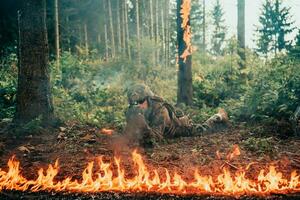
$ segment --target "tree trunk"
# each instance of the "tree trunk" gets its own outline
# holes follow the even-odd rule
[[[180,12],[181,8],[181,6],[184,0],[177,0],[177,31],[178,53],[178,62],[179,66],[178,77],[178,85],[177,98],[177,102],[178,104],[183,103],[187,105],[192,105],[193,101],[192,100],[193,95],[192,84],[192,59],[191,54],[187,56],[185,62],[184,60],[181,56],[187,47],[184,40],[184,30],[182,26],[182,20]],[[190,25],[190,17],[189,15],[187,25]]]
[[[203,42],[203,48],[202,46],[203,50],[205,56],[206,48],[206,0],[203,0],[203,28],[202,26],[203,30],[202,29],[203,33],[203,37],[202,40],[203,38],[202,44]]]
[[[59,23],[58,4],[58,0],[54,0],[54,12],[55,18],[54,16],[55,26],[55,44],[56,60],[57,68],[59,68],[60,56],[60,47],[59,42],[60,44],[59,28]]]
[[[118,0],[116,1],[117,7],[117,13],[116,11],[117,15],[116,17],[117,19],[117,37],[118,41],[117,48],[118,53],[120,53],[121,47],[121,29],[120,20],[121,22],[120,17],[120,0]]]
[[[166,67],[168,67],[170,62],[170,22],[169,20],[170,16],[169,14],[170,10],[169,12],[170,4],[170,0],[166,0],[166,24],[165,22],[166,26],[166,38],[165,36],[166,40]]]
[[[138,64],[141,64],[140,46],[140,33],[139,18],[139,5],[138,0],[136,0],[136,6],[135,4],[136,8],[136,26],[137,42],[137,58]]]
[[[67,14],[66,19],[66,25],[67,35],[66,36],[67,38],[68,52],[71,53],[71,43],[69,33],[70,35],[70,26],[69,21],[69,17]]]
[[[114,59],[115,55],[115,46],[114,33],[113,22],[112,15],[111,2],[112,1],[108,0],[108,4],[109,18],[110,27],[111,41],[111,46],[112,56]]]
[[[20,35],[19,39],[20,49],[20,56],[18,74],[17,104],[16,106],[15,121],[20,122],[28,122],[38,117],[42,117],[44,122],[50,122],[53,118],[53,106],[50,85],[50,75],[48,65],[48,53],[49,53],[47,37],[46,18],[46,0],[25,0],[27,1],[22,1],[20,23]]]
[[[131,50],[129,42],[130,41],[129,38],[129,31],[128,16],[128,9],[127,4],[128,3],[124,2],[125,6],[124,4],[125,14],[125,23],[126,29],[125,27],[126,32],[126,36],[127,52],[129,60],[131,60]]]
[[[151,0],[149,0],[150,20],[150,29],[149,27],[150,33],[150,39],[153,43],[154,41],[154,27],[153,12],[153,1]],[[156,52],[152,53],[152,64],[155,65],[156,63],[156,61],[155,56],[156,58],[156,53],[154,53]]]
[[[156,65],[160,64],[159,63],[159,48],[156,47],[158,47],[159,37],[159,14],[158,1],[160,0],[155,0],[155,28],[156,26],[155,31],[155,36],[156,52],[155,50],[156,54],[155,58],[156,62]]]
[[[121,24],[122,40],[122,52],[124,56],[126,53],[126,33],[125,26],[126,28],[125,21],[125,2],[121,0],[120,3],[121,1]]]
[[[245,51],[245,0],[238,0],[238,24],[237,28],[238,42],[238,54],[241,60],[239,62],[240,69],[244,69],[245,67],[246,58]]]
[[[108,32],[107,28],[107,24],[105,24],[104,27],[104,32],[105,36],[104,34],[105,38],[105,60],[107,60],[109,56],[108,53],[109,49],[108,51],[108,43],[107,45],[108,41],[107,43],[108,39],[108,33],[106,32]]]
[[[161,53],[162,51],[161,56],[161,60],[163,66],[165,63],[165,22],[164,24],[165,20],[165,12],[164,3],[162,0],[161,5],[161,51],[162,49]]]
[[[84,35],[85,49],[85,54],[88,55],[89,53],[88,37],[87,27],[87,23],[85,21],[84,26]]]

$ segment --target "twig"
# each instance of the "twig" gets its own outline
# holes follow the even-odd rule
[[[226,164],[237,170],[239,169],[239,168],[232,164],[226,161],[224,161],[225,163],[223,164]]]

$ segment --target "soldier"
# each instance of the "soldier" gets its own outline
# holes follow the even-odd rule
[[[142,146],[147,147],[151,147],[160,142],[165,138],[171,138],[185,136],[196,136],[212,130],[215,124],[229,121],[228,120],[227,113],[222,109],[202,124],[195,124],[185,115],[179,110],[177,110],[171,105],[165,101],[160,97],[156,96],[150,89],[149,87],[143,84],[137,84],[128,89],[127,95],[129,104],[129,107],[126,113],[126,123],[125,133],[137,139]]]

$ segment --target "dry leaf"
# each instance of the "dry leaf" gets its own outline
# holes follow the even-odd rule
[[[59,127],[59,130],[62,132],[66,131],[66,128],[64,127]]]
[[[93,135],[89,134],[86,135],[80,139],[87,141],[95,141],[95,139]]]
[[[30,150],[25,146],[22,146],[18,147],[18,151],[19,149],[20,151],[30,153]]]

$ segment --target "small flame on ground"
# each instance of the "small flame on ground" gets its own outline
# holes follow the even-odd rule
[[[112,135],[114,131],[115,130],[104,128],[102,128],[100,132],[102,134],[108,135]]]
[[[235,157],[239,156],[241,153],[238,145],[233,145],[233,149],[232,152],[227,155],[227,160],[231,160]]]
[[[198,170],[195,170],[192,181],[187,181],[180,175],[176,173],[171,173],[168,169],[164,169],[164,173],[160,174],[157,169],[151,170],[145,165],[141,155],[136,152],[138,151],[133,151],[132,158],[134,165],[135,176],[131,178],[127,178],[125,169],[121,165],[121,160],[115,157],[113,163],[107,163],[103,161],[102,157],[99,157],[98,162],[99,171],[94,172],[94,162],[89,163],[82,173],[82,178],[79,180],[68,177],[61,181],[56,181],[55,178],[59,171],[58,161],[53,165],[50,164],[46,170],[42,169],[38,169],[38,178],[34,180],[29,180],[21,175],[20,164],[13,156],[8,162],[8,171],[0,170],[0,190],[10,190],[31,191],[35,192],[40,191],[57,191],[92,192],[112,191],[149,192],[171,193],[184,194],[190,193],[197,194],[223,194],[227,195],[238,194],[267,194],[272,192],[283,193],[300,192],[300,183],[299,176],[296,171],[292,172],[289,179],[284,178],[283,173],[276,171],[275,166],[270,166],[267,171],[261,170],[256,179],[247,179],[247,170],[240,170],[233,175],[228,169],[224,168],[222,173],[214,178],[211,176],[202,176]],[[111,169],[113,164],[118,168],[115,170]]]

